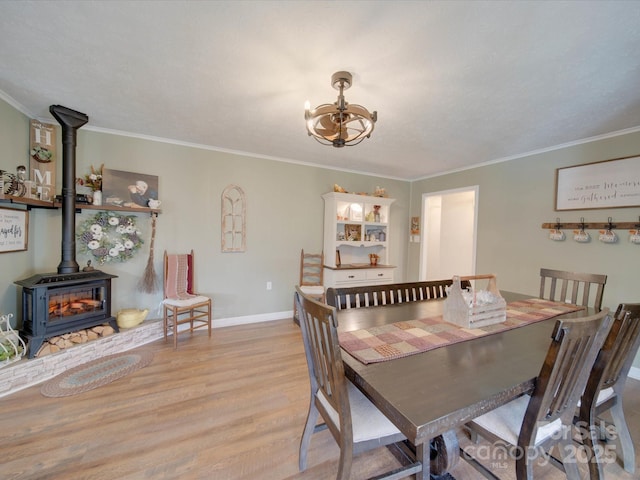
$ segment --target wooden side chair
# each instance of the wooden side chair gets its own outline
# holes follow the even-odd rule
[[[300,319],[300,324],[310,379],[310,403],[306,422],[300,443],[299,460],[300,472],[306,469],[308,451],[312,435],[317,432],[328,428],[340,448],[340,456],[337,480],[347,480],[350,475],[353,456],[370,449],[402,442],[406,439],[390,420],[386,417],[345,377],[337,331],[336,309],[304,295],[298,286],[294,295]],[[416,462],[404,443],[400,443],[397,452],[404,459],[403,468],[394,470],[377,478],[400,479],[421,471],[422,466],[421,462]],[[320,415],[324,423],[316,425]]]
[[[299,285],[302,292],[306,295],[323,302],[325,301],[325,290],[323,282],[324,258],[323,252],[317,254],[305,253],[303,249],[301,250],[300,271],[300,276]]]
[[[586,385],[591,369],[609,330],[612,320],[607,308],[594,315],[575,319],[557,320],[553,331],[551,344],[531,395],[524,395],[478,417],[466,425],[473,435],[478,434],[492,443],[493,448],[506,445],[516,459],[516,479],[521,480],[534,480],[533,467],[535,459],[547,455],[551,447],[557,444],[564,460],[563,467],[569,480],[577,480],[581,478],[576,462],[576,447],[573,443],[572,433],[575,408]],[[462,451],[462,457],[487,478],[497,478],[466,451]]]
[[[192,249],[189,254],[168,254],[164,251],[164,294],[163,307],[164,313],[163,317],[164,339],[167,340],[168,330],[172,329],[175,350],[177,348],[178,330],[179,325],[188,323],[190,332],[203,327],[208,327],[208,334],[211,338],[212,320],[212,303],[211,298],[194,293],[194,254]]]
[[[576,424],[581,432],[589,455],[595,455],[595,461],[589,457],[590,480],[604,479],[603,462],[598,453],[602,452],[598,443],[598,422],[600,414],[609,411],[615,427],[622,451],[623,468],[630,473],[635,473],[635,455],[633,442],[623,413],[622,397],[625,381],[640,346],[640,304],[621,304],[617,309],[612,327],[596,360],[580,402],[579,414],[576,419]]]
[[[587,307],[591,306],[597,311],[601,310],[603,293],[607,278],[607,275],[597,274],[581,273],[571,272],[541,268],[540,273],[541,280],[540,287],[540,298],[555,301],[563,302],[580,305]],[[592,303],[588,302],[592,292],[596,293]]]
[[[305,253],[303,248],[300,255],[300,266],[299,287],[304,294],[317,300],[324,303],[326,299],[323,275],[324,267],[324,256],[323,252],[319,253]],[[297,309],[294,301],[294,322],[298,319]]]

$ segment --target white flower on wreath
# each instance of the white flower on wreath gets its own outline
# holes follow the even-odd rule
[[[100,241],[104,236],[104,232],[100,232],[93,234],[92,238],[98,241]]]
[[[116,242],[115,247],[119,252],[125,250],[125,246],[120,242]]]
[[[87,246],[90,250],[94,250],[100,246],[100,243],[96,240],[91,240],[87,245]]]
[[[126,228],[122,225],[118,225],[116,228],[116,233],[121,234],[122,234],[126,232]]]
[[[118,217],[113,216],[108,219],[108,223],[113,226],[115,226],[119,224],[119,220]]]
[[[135,232],[135,228],[131,225],[130,225],[126,227],[125,228],[125,233],[133,233]]]
[[[127,249],[132,249],[134,246],[134,242],[130,240],[126,240],[124,244],[124,248]]]
[[[93,224],[90,228],[91,233],[92,233],[95,235],[102,232],[102,228],[101,226],[97,224]]]
[[[112,257],[116,257],[118,256],[120,251],[119,251],[117,247],[114,247],[110,249],[108,253],[110,254],[108,255]]]

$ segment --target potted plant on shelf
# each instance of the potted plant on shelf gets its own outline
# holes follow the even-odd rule
[[[102,205],[102,186],[103,170],[104,164],[101,164],[99,168],[95,168],[91,165],[91,173],[84,176],[84,178],[77,178],[75,182],[79,185],[89,187],[92,191],[92,203],[95,205]]]

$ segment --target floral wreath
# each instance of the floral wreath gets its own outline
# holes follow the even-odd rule
[[[143,241],[140,236],[141,232],[137,230],[135,222],[136,216],[125,216],[110,212],[101,212],[84,221],[80,226],[76,235],[79,242],[78,248],[81,253],[92,256],[101,264],[116,261],[123,262],[132,258],[142,245]]]

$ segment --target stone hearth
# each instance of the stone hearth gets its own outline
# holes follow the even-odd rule
[[[100,338],[86,343],[82,343],[41,357],[31,359],[25,358],[0,369],[0,398],[28,387],[41,383],[71,368],[101,357],[125,351],[163,338],[163,330],[162,319],[155,320],[146,320],[138,326],[128,329],[121,329],[119,333]]]

